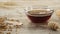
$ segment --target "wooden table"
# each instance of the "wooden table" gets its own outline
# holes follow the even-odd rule
[[[59,7],[60,5],[59,6],[60,2],[59,3],[60,0],[52,0],[54,1],[50,0],[48,2],[48,0],[45,2],[44,0],[38,1],[34,1],[30,0],[32,1],[16,1],[14,2],[18,2],[19,5],[18,8],[10,9],[6,9],[0,8],[0,16],[6,16],[11,17],[9,16],[17,18],[23,23],[23,26],[19,29],[15,30],[17,29],[12,29],[14,30],[10,33],[13,34],[60,34],[60,30],[56,31],[49,30],[48,28],[40,27],[41,26],[36,26],[36,24],[32,25],[34,24],[30,23],[30,22],[26,15],[25,14],[23,9],[28,6],[35,5],[43,5],[48,6],[55,9],[60,9]],[[59,23],[60,22],[60,18],[58,16],[57,17],[55,12],[54,12],[50,20],[51,21],[55,21]],[[7,32],[11,32],[9,31],[2,31],[2,33],[6,34]],[[33,4],[32,5],[32,3],[33,3]],[[19,12],[19,13],[18,14],[18,12]]]

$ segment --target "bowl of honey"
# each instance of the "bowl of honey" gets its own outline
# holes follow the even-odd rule
[[[54,11],[54,10],[49,8],[43,7],[44,8],[38,7],[28,7],[25,12],[25,13],[32,23],[44,23],[48,21],[51,17]]]

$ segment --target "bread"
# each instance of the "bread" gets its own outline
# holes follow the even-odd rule
[[[56,15],[60,17],[60,10],[57,10],[56,13]]]
[[[5,16],[1,17],[0,18],[0,23],[3,23],[7,18],[8,17],[3,17]]]
[[[51,29],[57,31],[55,30],[59,29],[59,26],[57,22],[50,22],[49,24],[48,22],[48,27]]]

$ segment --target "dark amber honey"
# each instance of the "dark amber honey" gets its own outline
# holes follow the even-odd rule
[[[46,16],[42,16],[44,17],[37,16],[39,17],[27,15],[32,22],[35,23],[43,23],[47,21],[51,16],[52,15]]]
[[[53,13],[48,13],[47,11],[47,14],[44,10],[42,13],[41,11],[39,15],[39,11],[38,11],[34,13],[33,11],[33,13],[30,11],[26,12],[29,13],[27,15],[29,19],[30,19],[32,23],[46,23],[46,21],[48,21],[52,14]],[[34,11],[35,11],[35,10],[34,9]],[[44,12],[46,13],[43,13]]]

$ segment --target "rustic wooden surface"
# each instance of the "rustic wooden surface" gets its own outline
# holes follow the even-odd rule
[[[7,14],[9,18],[9,16],[19,18],[22,23],[23,23],[23,27],[22,27],[16,31],[18,32],[16,33],[14,28],[13,31],[11,34],[60,34],[60,30],[56,31],[49,30],[48,28],[43,28],[39,26],[36,26],[34,23],[34,25],[31,23],[30,22],[26,16],[23,9],[28,6],[37,5],[45,6],[49,6],[51,8],[56,9],[54,10],[60,9],[60,0],[0,0],[0,2],[4,2],[11,1],[16,2],[20,5],[19,6],[13,9],[7,9],[3,8],[5,9],[1,8],[0,9],[0,16],[7,16]],[[55,21],[59,23],[60,21],[60,19],[57,15],[56,17],[55,11],[50,20],[53,21]],[[19,12],[19,13],[18,14],[18,12]],[[3,31],[3,33],[4,33],[4,32]]]

